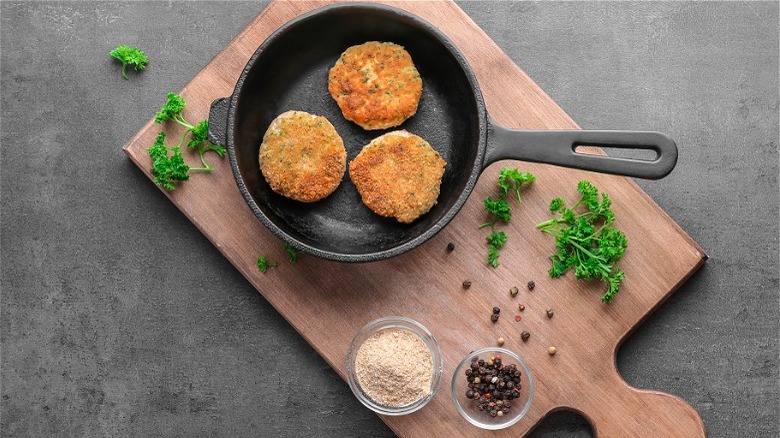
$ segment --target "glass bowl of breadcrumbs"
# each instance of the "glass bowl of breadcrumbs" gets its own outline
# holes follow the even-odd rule
[[[417,321],[403,317],[385,317],[370,322],[356,334],[347,353],[346,370],[348,384],[358,400],[371,410],[384,415],[404,415],[417,411],[428,403],[433,397],[440,385],[443,372],[443,361],[440,346],[430,331]]]

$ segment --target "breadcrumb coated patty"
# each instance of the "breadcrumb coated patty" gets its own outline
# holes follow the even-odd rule
[[[259,163],[262,174],[274,192],[301,202],[314,202],[324,198],[336,190],[346,170],[346,151],[342,140],[331,123],[326,118],[299,111],[287,111],[273,120],[263,138],[259,153]]]
[[[422,81],[409,53],[401,46],[393,43],[372,41],[360,45],[349,47],[340,57],[329,73],[328,89],[340,108],[345,118],[368,130],[384,129],[397,126],[416,113],[422,90]]]
[[[401,223],[410,223],[430,210],[437,200],[446,163],[430,144],[420,137],[402,129],[385,134],[371,141],[356,157],[349,165],[349,174],[366,206],[379,215],[387,217],[393,217]]]

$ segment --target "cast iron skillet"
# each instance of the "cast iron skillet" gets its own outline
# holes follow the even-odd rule
[[[260,221],[275,234],[293,247],[317,256],[343,262],[366,262],[388,258],[412,249],[432,237],[450,221],[466,201],[483,169],[499,159],[516,159],[650,179],[662,178],[675,167],[677,156],[676,145],[669,137],[657,132],[599,131],[548,131],[510,130],[496,124],[489,118],[474,74],[464,57],[449,39],[429,23],[404,11],[383,5],[355,3],[328,6],[299,17],[282,26],[261,45],[247,63],[231,96],[214,101],[209,117],[210,141],[226,145],[237,185],[249,206]],[[438,201],[432,210],[411,224],[405,225],[377,215],[364,206],[347,173],[337,191],[323,200],[309,204],[292,201],[273,192],[260,173],[258,162],[259,144],[271,121],[282,112],[293,109],[324,116],[330,121],[344,140],[349,162],[374,138],[388,131],[366,131],[345,119],[327,89],[328,71],[346,48],[368,41],[389,41],[405,46],[423,79],[423,94],[416,114],[397,129],[405,129],[426,139],[447,162]],[[587,155],[573,152],[578,144],[654,150],[657,156],[654,161]]]

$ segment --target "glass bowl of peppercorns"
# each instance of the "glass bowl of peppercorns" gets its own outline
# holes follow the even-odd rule
[[[504,348],[492,347],[473,351],[460,362],[453,374],[451,389],[455,405],[462,416],[472,424],[481,428],[491,430],[503,429],[517,423],[530,409],[534,391],[534,381],[530,370],[525,362],[516,354]]]

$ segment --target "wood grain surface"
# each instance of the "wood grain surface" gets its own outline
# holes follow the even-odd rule
[[[504,336],[507,347],[525,358],[537,383],[533,404],[526,417],[508,429],[490,433],[497,436],[527,435],[550,411],[573,409],[589,420],[596,434],[603,437],[666,436],[697,437],[707,434],[697,411],[675,396],[630,387],[617,372],[615,358],[617,347],[640,322],[684,282],[707,259],[703,251],[631,179],[523,162],[501,162],[487,168],[462,211],[442,232],[415,250],[389,260],[367,264],[341,264],[301,254],[296,265],[289,264],[281,243],[254,217],[238,191],[227,159],[212,158],[217,172],[198,175],[166,195],[296,329],[343,378],[345,370],[345,356],[352,337],[366,323],[382,316],[399,315],[413,318],[429,328],[441,343],[445,364],[442,386],[427,407],[407,416],[381,418],[400,436],[472,436],[481,432],[458,415],[448,389],[455,365],[474,349],[494,345],[497,337]],[[610,306],[599,301],[604,285],[577,281],[571,273],[557,280],[547,275],[553,239],[535,229],[535,224],[549,218],[548,202],[556,196],[575,201],[577,181],[588,179],[613,198],[617,227],[623,230],[631,243],[619,266],[627,273],[623,288]],[[508,128],[573,129],[579,128],[455,3],[447,2],[388,2],[422,17],[446,33],[465,55],[477,74],[490,116]],[[188,103],[185,114],[189,120],[206,119],[212,100],[229,95],[248,58],[272,31],[296,16],[329,3],[314,1],[274,1],[180,91]],[[538,180],[523,193],[523,203],[505,229],[510,238],[496,270],[485,266],[485,230],[476,229],[484,220],[481,199],[494,193],[498,169],[507,164],[535,174]],[[151,120],[123,147],[126,153],[148,176],[151,163],[146,151],[162,128]],[[279,268],[262,275],[254,264],[261,253],[281,262]],[[490,320],[492,306],[502,307],[502,318],[495,326]],[[526,305],[520,323],[514,320],[518,303]],[[513,299],[508,292],[511,286],[520,286],[520,294]],[[460,288],[464,278],[474,282],[469,291]],[[527,343],[519,338],[523,329],[532,333]],[[167,127],[171,139],[182,133],[175,128]],[[529,292],[524,286],[531,279],[537,287]],[[549,345],[558,348],[555,357],[547,354]],[[445,250],[448,241],[457,246],[450,254]],[[554,308],[555,316],[548,319],[544,310]],[[185,158],[193,164],[196,157],[185,152]]]

